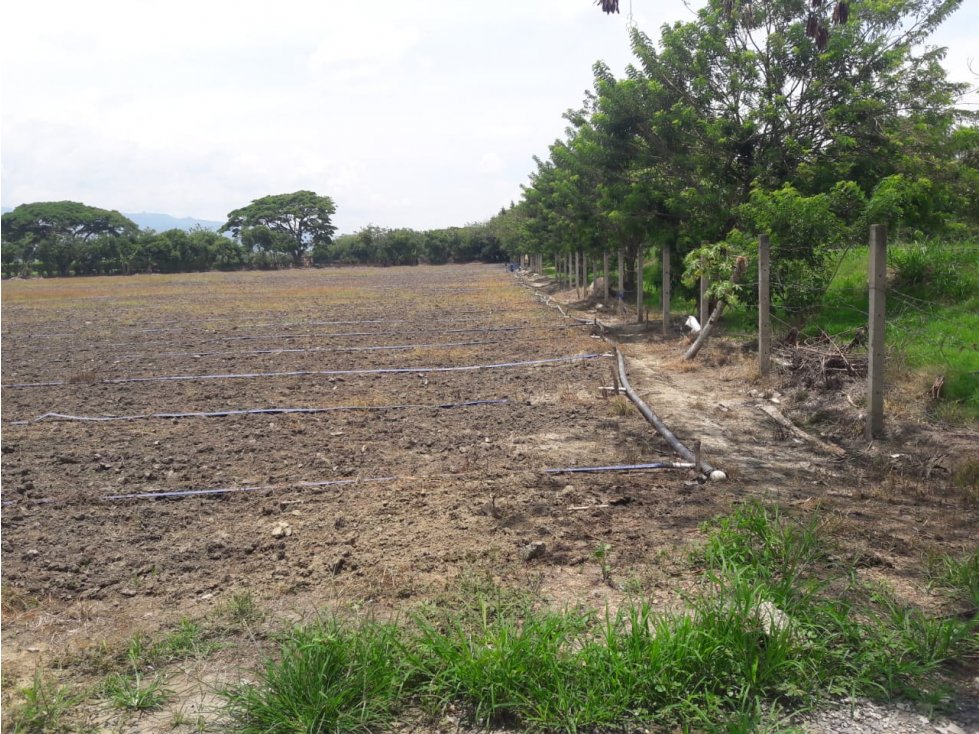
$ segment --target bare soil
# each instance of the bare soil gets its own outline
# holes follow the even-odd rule
[[[679,362],[684,336],[658,322],[632,327],[566,292],[555,297],[611,324],[610,340],[623,348],[632,385],[683,441],[701,440],[705,458],[728,473],[728,481],[703,483],[690,470],[548,474],[546,469],[672,461],[668,446],[624,399],[603,397],[600,388],[611,384],[611,344],[538,302],[500,266],[446,266],[437,268],[351,269],[8,282],[3,287],[2,541],[4,701],[8,704],[38,669],[61,669],[62,678],[93,676],[91,669],[64,667],[132,636],[213,614],[237,594],[250,594],[278,626],[326,608],[387,615],[437,597],[475,573],[507,585],[533,586],[546,604],[614,607],[637,593],[664,607],[675,605],[696,576],[684,555],[702,537],[701,524],[749,497],[767,498],[803,515],[818,510],[842,554],[860,558],[861,571],[929,609],[943,603],[922,582],[926,555],[974,548],[979,531],[979,498],[951,482],[956,466],[978,454],[979,433],[894,421],[885,440],[867,446],[857,411],[838,394],[817,396],[777,375],[765,384],[754,377],[753,353],[718,338],[695,365]],[[96,725],[138,731],[180,730],[178,710],[213,717],[213,685],[247,676],[264,644],[245,639],[234,654],[224,651],[173,672],[179,694],[165,714],[128,716],[95,706]],[[38,417],[51,413],[89,418],[274,408],[345,408],[334,412],[80,421]],[[848,450],[843,460],[797,440],[757,408],[773,401],[800,426]],[[611,546],[612,583],[606,583],[592,553],[602,543]],[[595,358],[457,371],[433,369],[523,362],[599,354]],[[117,498],[124,495],[218,489],[236,491],[157,497]],[[526,561],[524,549],[535,540],[547,547],[541,556]],[[408,372],[356,373],[352,371],[405,368]],[[456,407],[439,407],[471,401],[507,401]]]

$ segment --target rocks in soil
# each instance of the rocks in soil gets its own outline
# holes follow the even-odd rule
[[[328,570],[335,576],[341,573],[348,565],[348,560],[351,555],[350,551],[344,551],[331,561],[327,563]]]
[[[532,541],[532,542],[520,549],[520,557],[525,561],[530,561],[542,557],[546,552],[546,543],[542,541]]]
[[[788,615],[769,601],[762,601],[757,607],[755,611],[758,620],[769,636],[777,634],[789,627],[791,621]]]
[[[282,538],[291,536],[293,533],[292,527],[288,523],[280,521],[273,526],[271,531],[271,535],[276,538]]]

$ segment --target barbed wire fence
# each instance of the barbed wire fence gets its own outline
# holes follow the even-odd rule
[[[949,355],[966,351],[979,352],[979,335],[943,333],[936,337],[929,329],[929,319],[937,318],[949,304],[907,292],[889,282],[887,274],[888,256],[887,231],[883,225],[873,225],[870,232],[868,273],[866,283],[833,287],[834,306],[842,311],[852,310],[859,316],[860,325],[849,327],[838,333],[828,334],[824,329],[816,340],[839,354],[846,368],[853,374],[851,362],[839,345],[849,341],[848,347],[866,346],[867,402],[866,438],[873,439],[883,432],[884,365],[888,352],[900,352],[912,342],[927,342],[949,367],[953,363]],[[768,238],[762,235],[759,239],[758,280],[743,286],[745,313],[754,316],[757,324],[759,372],[764,377],[770,370],[773,323],[790,338],[797,334],[804,317],[826,298],[832,278],[825,283],[785,282],[780,272],[773,280],[768,263]],[[954,243],[942,246],[936,252],[955,255],[979,253],[979,243]],[[910,312],[916,314],[918,325],[912,328],[912,321],[903,318],[897,327],[893,320]],[[940,375],[933,390],[941,390]],[[771,285],[779,296],[771,298]],[[922,247],[913,244],[896,248]],[[890,312],[892,322],[886,318]]]

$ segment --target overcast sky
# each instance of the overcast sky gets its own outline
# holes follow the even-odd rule
[[[618,76],[631,60],[627,37],[628,0],[621,0],[623,15],[606,16],[588,0],[375,0],[261,1],[38,0],[6,3],[2,13],[2,132],[0,197],[5,207],[36,201],[68,199],[127,212],[151,211],[223,221],[227,212],[263,195],[308,189],[331,196],[339,206],[335,222],[344,233],[369,225],[423,229],[483,221],[518,197],[537,155],[546,156],[548,146],[564,129],[563,111],[579,104],[592,80],[591,64],[602,58]],[[968,0],[936,40],[951,49],[946,64],[955,79],[969,79],[968,60],[979,55],[979,2]],[[655,38],[662,23],[693,17],[681,0],[631,0],[636,23]]]

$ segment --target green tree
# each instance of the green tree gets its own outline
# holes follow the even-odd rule
[[[337,208],[329,196],[320,196],[310,191],[300,191],[288,194],[272,195],[253,200],[249,205],[228,213],[228,220],[219,231],[230,232],[237,239],[241,239],[243,231],[253,228],[263,228],[288,238],[288,253],[296,265],[302,264],[303,258],[315,245],[330,242],[336,229],[331,220]]]
[[[878,210],[889,210],[909,224],[939,226],[948,213],[974,220],[966,211],[976,189],[973,137],[960,131],[954,101],[964,87],[948,81],[940,63],[944,50],[925,46],[928,37],[960,4],[960,0],[886,0],[858,5],[848,23],[829,36],[815,34],[843,4],[771,0],[756,3],[708,0],[692,21],[665,26],[656,42],[635,28],[630,39],[638,62],[618,81],[601,62],[595,66],[595,90],[581,110],[567,115],[572,124],[566,139],[551,146],[549,160],[539,161],[523,196],[529,231],[549,251],[583,249],[599,241],[641,246],[669,241],[678,260],[704,242],[720,242],[737,226],[762,227],[781,223],[764,203],[791,204],[793,217],[813,233],[829,232],[835,240],[856,227],[868,197]],[[818,250],[831,243],[808,237],[790,243],[787,237],[772,231],[787,256],[809,268],[819,266]],[[880,188],[881,182],[898,174],[904,177]]]
[[[68,276],[77,258],[85,259],[83,267],[87,272],[92,272],[92,265],[85,246],[91,239],[106,235],[134,236],[139,232],[136,224],[118,212],[102,209],[71,201],[24,203],[2,216],[2,235],[4,243],[12,243],[12,250],[19,250],[21,262],[26,265],[36,262],[42,274]]]
[[[3,238],[15,241],[31,237],[38,241],[56,237],[86,240],[102,234],[133,235],[138,232],[138,226],[119,212],[102,209],[71,201],[41,202],[20,205],[12,211],[2,215]]]
[[[265,225],[243,227],[238,234],[242,246],[246,252],[252,253],[252,263],[261,268],[278,266],[281,254],[288,257],[283,264],[287,264],[290,258],[295,263],[294,246],[295,248],[295,240],[289,233],[275,230]]]

